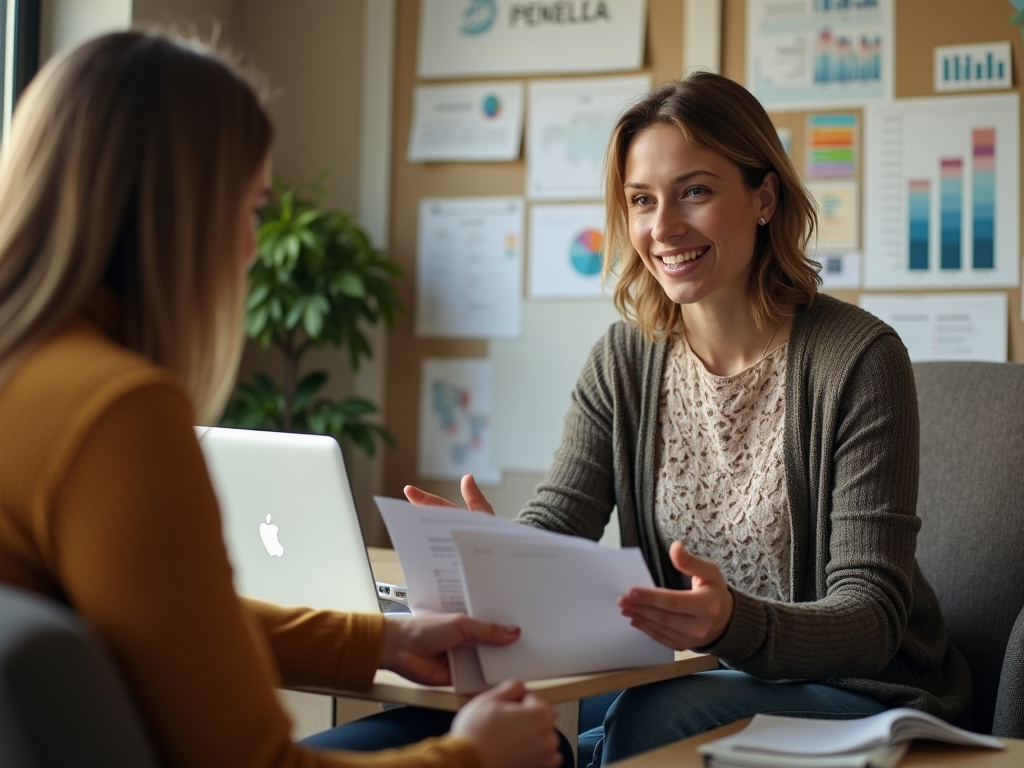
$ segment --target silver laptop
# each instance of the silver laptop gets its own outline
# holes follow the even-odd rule
[[[297,605],[344,611],[380,612],[380,605],[340,447],[333,437],[198,426],[196,430],[220,505],[225,542],[234,571],[235,588],[239,594],[283,605]]]

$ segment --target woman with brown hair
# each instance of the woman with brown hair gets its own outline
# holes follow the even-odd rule
[[[606,275],[616,273],[615,302],[623,317],[594,348],[578,380],[554,464],[517,521],[596,540],[617,508],[622,545],[641,547],[658,588],[633,590],[618,602],[632,624],[672,649],[699,649],[719,656],[722,669],[625,691],[610,708],[602,725],[580,740],[604,736],[593,762],[611,761],[760,712],[821,717],[859,717],[893,706],[911,706],[953,721],[965,714],[972,690],[967,665],[948,640],[936,599],[915,563],[918,433],[916,394],[908,353],[892,329],[856,307],[818,293],[817,265],[805,254],[816,225],[815,209],[761,104],[741,86],[719,75],[699,73],[654,89],[625,111],[614,128],[606,162]],[[470,509],[490,510],[470,476],[462,489]],[[448,503],[410,486],[406,495],[416,503]]]
[[[255,215],[266,197],[272,126],[256,92],[238,70],[199,43],[131,32],[96,38],[48,63],[26,90],[16,110],[0,170],[0,581],[65,603],[91,625],[113,653],[143,716],[162,764],[170,766],[536,766],[561,765],[552,707],[526,692],[521,683],[508,682],[466,704],[445,736],[379,756],[330,751],[292,743],[288,719],[275,697],[274,686],[367,687],[380,666],[429,685],[449,682],[445,651],[468,641],[508,644],[519,631],[454,615],[402,618],[278,607],[235,595],[217,504],[192,425],[216,419],[230,391],[241,349],[247,267],[255,251]],[[339,732],[325,746],[345,746]]]

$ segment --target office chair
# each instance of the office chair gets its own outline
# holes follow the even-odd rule
[[[158,762],[142,721],[118,671],[105,648],[71,611],[44,597],[0,583],[0,766],[7,768],[83,768],[90,766],[137,768],[157,768]]]
[[[917,550],[918,563],[937,594],[952,641],[967,659],[974,677],[973,729],[1004,737],[1024,738],[1024,498],[1024,365],[974,362],[927,362],[914,364],[921,426],[920,482],[918,508],[922,523]]]

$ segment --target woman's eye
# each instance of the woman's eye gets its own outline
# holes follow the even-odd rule
[[[693,198],[703,196],[709,192],[708,188],[701,186],[693,186],[686,189],[684,193],[684,197]]]
[[[641,194],[639,195],[634,195],[630,201],[631,205],[636,206],[643,206],[650,205],[653,201],[649,195]]]

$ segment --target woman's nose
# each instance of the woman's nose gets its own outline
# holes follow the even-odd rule
[[[659,206],[653,225],[652,236],[659,242],[666,242],[687,232],[687,225],[681,211],[676,206],[668,205]]]

